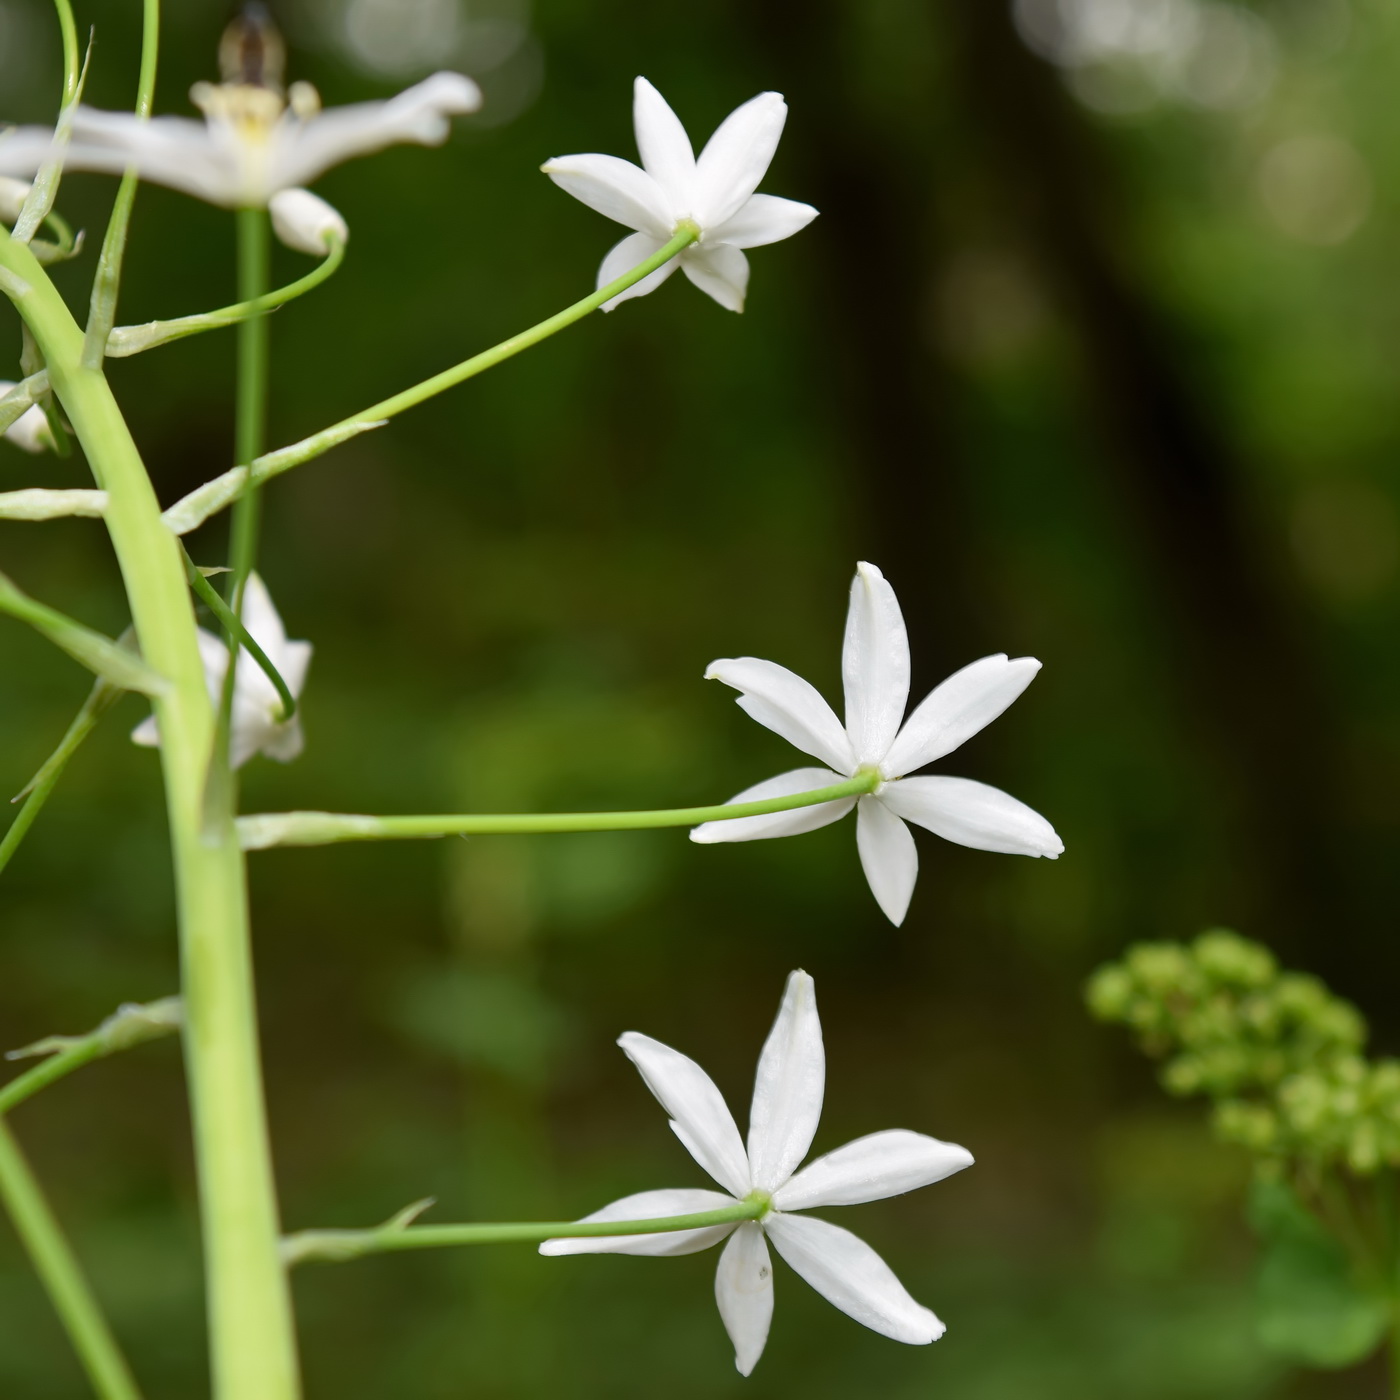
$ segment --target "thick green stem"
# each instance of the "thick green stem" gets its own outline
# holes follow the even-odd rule
[[[397,816],[386,817],[315,812],[295,812],[249,815],[238,819],[237,826],[244,850],[329,844],[342,841],[431,838],[452,835],[521,835],[668,828],[772,814],[844,799],[848,800],[871,792],[882,780],[877,772],[867,771],[828,787],[779,798],[687,808],[611,812]]]
[[[76,430],[99,486],[108,492],[107,525],[118,558],[143,656],[171,685],[156,702],[176,876],[187,1025],[185,1043],[200,1184],[215,1400],[296,1400],[299,1384],[290,1302],[278,1252],[278,1221],[262,1092],[243,864],[229,814],[211,841],[201,840],[202,795],[213,743],[214,721],[195,635],[195,621],[179,544],[161,520],[159,505],[126,424],[101,372],[82,364],[82,333],[43,270],[25,247],[0,235],[0,263],[6,288],[42,348],[55,390]]]
[[[681,1231],[760,1219],[772,1206],[767,1196],[757,1196],[730,1206],[707,1212],[627,1221],[534,1222],[417,1226],[392,1223],[375,1229],[305,1231],[288,1237],[284,1242],[284,1255],[289,1266],[314,1260],[339,1262],[377,1253],[479,1244],[537,1242],[553,1238],[596,1238]]]
[[[97,1395],[103,1400],[140,1400],[140,1394],[126,1362],[102,1314],[84,1274],[6,1122],[0,1116],[0,1194],[36,1270],[64,1326]]]

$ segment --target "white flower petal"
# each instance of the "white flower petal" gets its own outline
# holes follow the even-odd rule
[[[750,1375],[763,1353],[770,1327],[773,1309],[773,1280],[771,1263],[763,1230],[757,1223],[749,1222],[739,1226],[723,1250],[717,1268],[715,1284],[716,1301],[727,1332],[735,1350],[735,1365],[741,1375]]]
[[[777,1017],[762,1051],[757,1069],[748,1136],[748,1155],[754,1188],[772,1193],[788,1179],[811,1147],[821,1113],[825,1079],[825,1057],[813,980],[805,971],[797,970],[789,976]]]
[[[1010,660],[1004,653],[985,657],[962,668],[937,686],[910,715],[881,765],[887,776],[893,777],[912,772],[948,754],[995,719],[1021,695],[1042,666],[1038,660],[1029,657]]]
[[[928,829],[947,840],[979,850],[1057,858],[1065,847],[1049,822],[1028,806],[996,788],[970,780],[951,777],[913,777],[885,784],[878,798],[893,812]]]
[[[350,158],[375,152],[389,145],[404,143],[439,145],[448,138],[451,115],[471,113],[482,105],[479,87],[461,73],[439,72],[385,102],[367,102],[329,109],[303,120],[284,120],[274,134],[269,190],[308,184],[327,169]]]
[[[883,804],[883,797],[866,796],[859,800],[857,815],[857,843],[863,869],[871,889],[881,909],[896,926],[902,924],[912,897],[918,870],[918,857],[913,837],[904,823]]]
[[[241,621],[248,632],[276,664],[287,641],[285,629],[265,584],[256,571],[247,576],[240,612]]]
[[[840,819],[855,805],[855,798],[846,798],[767,815],[706,822],[692,829],[689,839],[700,844],[744,841],[795,835],[818,829]],[[842,776],[825,768],[805,768],[788,772],[755,785],[737,794],[726,805],[766,800],[816,790],[843,780]]]
[[[286,763],[293,761],[300,756],[304,749],[304,735],[299,714],[289,722],[276,725],[260,747],[261,752],[277,762]]]
[[[283,647],[278,670],[294,697],[299,698],[304,685],[307,672],[313,651],[312,643],[305,641],[296,640],[286,642]]]
[[[135,165],[143,179],[168,186],[213,203],[229,206],[237,204],[242,192],[241,172],[232,152],[214,141],[205,122],[170,116],[142,120],[131,113],[102,111],[81,105],[75,109],[70,142],[64,153],[64,169],[117,175]],[[0,167],[4,164],[6,146],[0,143]]]
[[[811,684],[787,669],[770,661],[746,657],[715,660],[705,671],[705,679],[716,679],[742,692],[737,702],[751,717],[840,773],[851,776],[857,766],[846,733],[832,709]]]
[[[733,216],[755,191],[771,163],[786,120],[787,108],[780,93],[764,92],[738,108],[717,129],[698,158],[693,188],[692,217],[705,229],[716,227]]]
[[[636,1032],[626,1032],[617,1042],[636,1066],[651,1091],[671,1117],[673,1129],[702,1168],[737,1199],[745,1198],[751,1189],[749,1166],[738,1130],[718,1088],[697,1063],[653,1038]]]
[[[634,84],[634,129],[643,167],[658,183],[668,199],[673,217],[687,216],[689,191],[694,179],[696,164],[692,146],[684,127],[660,93],[646,78],[638,76]]]
[[[155,715],[150,715],[133,729],[130,736],[133,742],[141,746],[150,747],[159,747],[159,735]]]
[[[656,180],[641,168],[620,158],[601,154],[577,154],[552,159],[541,168],[561,188],[604,216],[665,242],[672,236],[674,223],[665,194]]]
[[[598,271],[596,289],[601,289],[636,267],[663,247],[663,241],[644,233],[635,233],[627,236],[614,246],[605,257]],[[632,286],[604,303],[601,308],[605,313],[613,310],[627,300],[646,295],[655,290],[677,270],[678,260],[673,258]]]
[[[628,1254],[650,1256],[674,1256],[694,1253],[713,1246],[736,1228],[732,1223],[698,1229],[645,1234],[579,1238],[560,1237],[547,1240],[539,1244],[539,1253],[548,1256],[601,1253]],[[718,1210],[735,1204],[730,1196],[704,1189],[662,1189],[639,1193],[622,1198],[582,1218],[586,1222],[640,1220]]]
[[[324,200],[307,190],[298,187],[281,190],[271,196],[268,206],[274,231],[284,245],[312,256],[324,258],[330,250],[330,240],[335,239],[343,243],[348,240],[348,224],[335,208]]]
[[[739,248],[724,244],[714,245],[693,245],[682,252],[679,263],[690,281],[726,309],[738,313],[743,311],[750,274],[748,259]]]
[[[41,453],[54,447],[54,440],[47,416],[36,403],[29,408],[0,435],[0,439],[32,454]],[[0,395],[14,386],[0,382]]]
[[[788,238],[807,226],[819,212],[808,204],[764,194],[754,194],[732,217],[708,232],[708,241],[746,248],[766,245]]]
[[[861,1137],[811,1162],[773,1193],[774,1206],[782,1212],[863,1203],[909,1192],[940,1180],[972,1164],[972,1155],[963,1147],[899,1128]]]
[[[910,667],[908,637],[899,604],[892,588],[879,569],[870,563],[860,562],[851,589],[842,658],[847,732],[858,763],[879,764],[885,757],[898,732],[908,698]]]
[[[934,1313],[916,1302],[877,1253],[852,1233],[814,1217],[773,1213],[764,1222],[764,1229],[782,1257],[817,1291],[833,1305],[867,1327],[895,1340],[913,1344],[927,1344],[939,1338],[946,1329]]]

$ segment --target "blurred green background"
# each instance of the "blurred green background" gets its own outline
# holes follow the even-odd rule
[[[710,1295],[714,1258],[541,1260],[524,1247],[382,1258],[297,1275],[310,1397],[944,1396],[944,1400],[1381,1396],[1382,1374],[1295,1375],[1258,1349],[1249,1303],[1253,1245],[1238,1215],[1247,1162],[1209,1140],[1197,1108],[1166,1102],[1122,1036],[1083,1015],[1082,979],[1128,942],[1228,923],[1327,978],[1371,1016],[1379,1049],[1396,1051],[1400,695],[1396,375],[1400,359],[1400,0],[727,0],[683,7],[569,0],[287,0],[291,69],[334,103],[383,95],[443,65],[478,75],[488,103],[442,150],[397,149],[338,169],[317,184],[354,230],[347,265],[326,288],[276,315],[271,440],[286,443],[540,319],[585,292],[617,231],[537,173],[543,158],[580,149],[631,155],[630,79],[649,75],[698,137],[761,88],[784,90],[793,112],[765,190],[814,202],[823,216],[793,242],[756,252],[748,312],[727,315],[680,279],[289,475],[268,492],[262,566],[292,635],[315,640],[302,761],[246,769],[244,806],[399,812],[707,803],[793,764],[791,751],[700,678],[713,656],[771,656],[837,695],[845,590],[856,558],[877,561],[898,588],[913,638],[916,695],[966,660],[1000,649],[1046,662],[1027,697],[941,769],[1002,785],[1052,819],[1068,846],[1059,863],[1000,858],[919,837],[924,872],[906,926],[892,930],[864,888],[849,822],[793,840],[701,849],[674,832],[330,848],[255,855],[251,871],[271,1110],[287,1225],[367,1225],[428,1194],[440,1220],[570,1216],[647,1187],[702,1183],[613,1038],[636,1027],[697,1057],[741,1113],[785,972],[801,964],[817,977],[831,1070],[818,1150],[896,1124],[967,1144],[977,1167],[927,1192],[842,1215],[950,1325],[934,1348],[899,1348],[842,1317],[781,1266],[772,1342],[752,1380],[739,1380]],[[82,752],[0,886],[0,1042],[88,1028],[115,1006],[175,990],[176,955],[156,760],[126,741],[142,710],[129,698]],[[193,1179],[178,1051],[169,1043],[91,1068],[15,1116],[154,1400],[202,1394],[205,1383]],[[111,368],[165,502],[230,463],[232,339],[210,335]],[[121,319],[175,316],[233,299],[230,217],[152,187],[138,199]],[[0,628],[0,789],[16,791],[50,750],[88,688],[81,672],[15,623]],[[34,595],[115,633],[125,622],[115,569],[99,524],[0,525],[0,564]],[[7,1227],[0,1227],[0,1395],[41,1400],[85,1393],[62,1336]],[[0,92],[6,119],[47,120],[58,80],[55,25],[40,0],[0,0]],[[213,75],[223,3],[171,4],[157,109],[184,113],[189,83]],[[134,91],[137,5],[93,0],[78,15],[97,30],[89,100],[122,107]],[[84,467],[1,448],[0,487],[85,484]],[[72,176],[61,206],[95,246],[115,182]],[[75,304],[85,301],[92,251],[58,273]],[[199,563],[222,561],[224,524],[193,538]],[[5,308],[2,374],[17,379],[17,321]],[[301,275],[307,260],[278,249],[278,277]]]

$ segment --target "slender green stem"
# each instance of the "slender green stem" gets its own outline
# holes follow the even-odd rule
[[[6,1122],[0,1117],[0,1194],[30,1257],[71,1340],[96,1394],[103,1400],[140,1400],[140,1393],[125,1360],[73,1252]]]
[[[6,868],[54,789],[69,761],[96,726],[103,714],[121,696],[122,690],[99,678],[54,752],[15,801],[23,800],[23,804],[0,843],[0,872]],[[4,1112],[3,1091],[0,1091],[0,1112]]]
[[[218,511],[240,498],[250,484],[255,486],[320,455],[351,438],[381,425],[392,417],[513,357],[583,318],[652,273],[696,240],[700,230],[689,224],[656,253],[619,278],[539,324],[459,364],[296,443],[259,457],[243,459],[252,464],[235,468],[194,491],[166,511],[167,525],[178,534],[186,534]]]
[[[62,101],[64,106],[71,104],[78,95],[80,67],[78,34],[74,14],[69,0],[54,0],[61,33],[64,76]]]
[[[166,680],[136,655],[115,641],[25,594],[4,575],[0,573],[0,611],[27,623],[89,670],[118,686],[156,696],[169,688]]]
[[[236,325],[250,317],[267,313],[311,291],[335,272],[344,260],[346,244],[337,238],[331,243],[326,257],[303,277],[253,301],[241,302],[210,312],[169,320],[116,328],[108,336],[106,354],[115,358],[128,357],[191,335]]]
[[[296,713],[296,701],[285,681],[261,647],[186,553],[185,557],[188,579],[194,592],[211,610],[224,629],[231,646],[239,644],[249,653],[277,690],[283,706],[282,722],[289,721]]]
[[[120,184],[106,232],[92,288],[89,317],[84,338],[83,362],[90,367],[100,367],[115,322],[122,270],[132,209],[139,180],[138,172],[133,168],[126,172]],[[159,0],[143,0],[143,24],[141,58],[135,112],[139,118],[148,119],[152,111],[158,63],[160,18]]]
[[[244,850],[329,844],[344,841],[430,838],[451,835],[519,835],[668,828],[772,814],[860,796],[873,790],[882,780],[876,771],[861,771],[856,776],[830,786],[789,796],[748,802],[672,809],[579,813],[376,816],[314,812],[258,814],[239,818],[236,823]]]
[[[378,1253],[480,1244],[538,1242],[553,1238],[599,1238],[690,1230],[760,1219],[771,1207],[767,1196],[757,1196],[714,1211],[627,1221],[522,1222],[425,1226],[391,1224],[373,1229],[307,1231],[288,1236],[282,1248],[288,1266],[311,1261],[339,1262]]]
[[[92,1031],[82,1036],[52,1036],[18,1051],[13,1051],[5,1058],[14,1059],[41,1055],[48,1057],[0,1089],[0,1114],[5,1114],[44,1088],[92,1061],[178,1031],[183,1026],[183,1004],[177,996],[146,1004],[125,1004]]]
[[[185,1049],[200,1188],[215,1400],[296,1400],[300,1390],[290,1299],[278,1250],[279,1226],[263,1099],[243,862],[228,814],[212,840],[204,840],[203,795],[214,734],[214,721],[196,637],[195,619],[179,545],[163,522],[153,488],[110,388],[101,373],[82,364],[82,334],[52,283],[27,248],[0,233],[0,281],[36,337],[49,368],[55,392],[73,423],[99,487],[109,492],[105,519],[123,576],[143,655],[172,685],[156,702],[177,886],[186,1020]]]

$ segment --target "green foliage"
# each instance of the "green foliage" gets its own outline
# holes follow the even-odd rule
[[[1262,1176],[1255,1183],[1249,1203],[1249,1221],[1264,1240],[1256,1287],[1257,1326],[1261,1342],[1273,1351],[1319,1369],[1349,1366],[1369,1356],[1383,1340],[1393,1307],[1382,1289],[1365,1279],[1339,1241],[1327,1231],[1283,1181]]]

